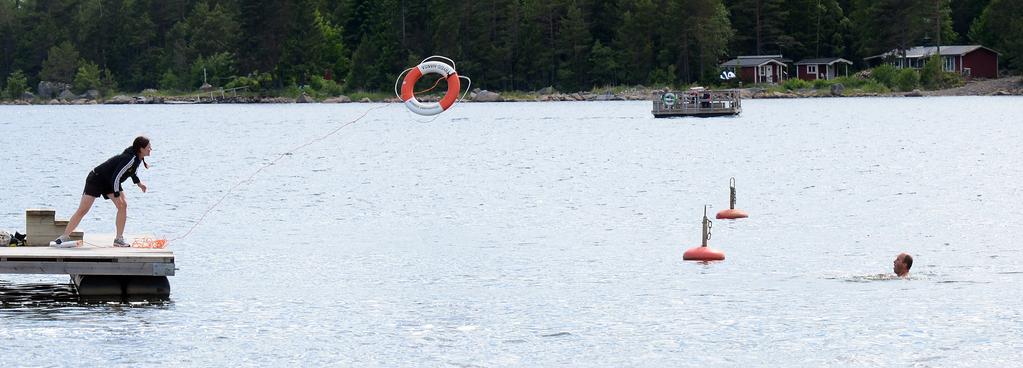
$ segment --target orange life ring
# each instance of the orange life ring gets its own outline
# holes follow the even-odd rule
[[[452,106],[458,98],[460,90],[460,80],[458,75],[453,66],[437,61],[426,61],[411,69],[403,79],[401,89],[400,98],[410,110],[418,114],[428,116],[439,114]],[[447,81],[447,91],[444,97],[437,103],[423,103],[417,100],[414,94],[414,87],[417,81],[426,74],[438,74],[444,76]]]
[[[684,252],[683,260],[698,261],[719,261],[725,259],[725,254],[722,252],[706,246],[702,246],[698,247],[692,248]]]

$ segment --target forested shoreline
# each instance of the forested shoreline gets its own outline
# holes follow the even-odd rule
[[[738,55],[781,54],[793,60],[816,57],[841,57],[861,64],[864,57],[919,45],[981,44],[1001,52],[1001,68],[1014,74],[1023,69],[1023,2],[1015,0],[549,0],[412,1],[396,0],[291,0],[271,1],[203,0],[0,0],[0,90],[4,98],[17,99],[43,81],[72,85],[75,94],[93,90],[107,96],[117,91],[195,91],[206,81],[213,87],[244,87],[253,94],[273,95],[306,91],[326,96],[361,91],[390,91],[397,73],[435,53],[455,59],[459,72],[472,77],[476,87],[501,91],[533,91],[550,86],[562,91],[587,91],[596,87],[624,85],[680,85],[716,82],[721,61]]]

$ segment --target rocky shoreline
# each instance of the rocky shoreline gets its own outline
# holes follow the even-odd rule
[[[74,95],[65,89],[55,98],[41,99],[29,93],[24,94],[23,99],[0,101],[0,105],[84,105],[107,104],[201,104],[218,103],[241,104],[266,103],[383,103],[401,102],[395,97],[378,100],[363,98],[357,101],[343,95],[319,100],[307,95],[302,95],[297,98],[249,96],[218,96],[214,93],[188,96],[158,96],[153,89],[137,95],[117,95],[103,100],[97,91],[92,90],[80,95]],[[1023,77],[1007,77],[993,80],[974,81],[964,86],[945,90],[879,93],[846,90],[840,85],[833,85],[830,90],[817,90],[811,89],[781,92],[762,88],[745,88],[740,90],[741,99],[750,99],[849,97],[911,97],[934,96],[1023,96]],[[668,89],[653,89],[642,87],[627,89],[617,93],[606,92],[602,93],[587,92],[561,93],[549,87],[535,92],[503,94],[485,90],[476,89],[466,97],[466,102],[535,102],[560,101],[649,101],[655,93],[664,92]],[[423,95],[422,102],[436,102],[436,97]]]

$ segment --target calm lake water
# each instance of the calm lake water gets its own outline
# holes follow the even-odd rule
[[[1016,366],[1023,357],[1023,211],[1020,184],[1023,180],[1023,99],[1012,97],[953,97],[943,98],[749,100],[740,118],[652,119],[649,102],[461,104],[433,120],[416,117],[397,104],[372,111],[363,120],[278,162],[232,192],[187,238],[171,243],[179,267],[168,302],[78,303],[65,275],[0,275],[0,366],[180,365],[185,366],[711,366],[890,367]],[[50,106],[1,106],[0,228],[23,231],[25,208],[50,207],[66,218],[76,207],[88,171],[144,133],[153,140],[152,169],[139,171],[150,193],[130,187],[128,233],[150,233],[169,238],[183,234],[226,191],[281,154],[332,131],[378,104],[336,105]],[[751,213],[749,220],[715,220],[710,245],[728,253],[725,262],[704,264],[681,261],[685,249],[699,245],[704,204],[711,214],[728,207],[729,177],[737,178],[738,207]],[[112,233],[115,209],[100,200],[79,228],[89,233]],[[909,280],[886,279],[898,252],[912,253],[916,261]]]

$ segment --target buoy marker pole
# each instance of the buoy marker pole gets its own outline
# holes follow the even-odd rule
[[[712,223],[707,216],[707,206],[705,205],[704,211],[702,231],[702,247],[708,247],[708,241],[712,235],[711,233]]]
[[[730,209],[734,210],[735,208],[736,198],[736,194],[735,179],[733,176],[730,180]]]

